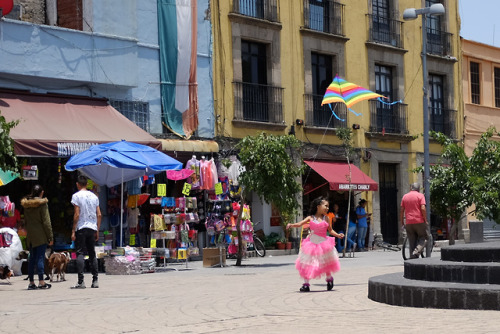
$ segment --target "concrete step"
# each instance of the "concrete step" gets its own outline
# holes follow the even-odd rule
[[[500,241],[496,240],[497,241],[490,241],[477,243],[463,244],[443,247],[441,250],[441,259],[444,261],[467,262],[500,262]]]
[[[408,279],[427,281],[452,282],[463,283],[492,284],[500,284],[500,263],[494,262],[485,263],[483,262],[465,262],[443,261],[437,258],[421,258],[419,259],[409,260],[404,262],[404,277]]]
[[[500,310],[500,285],[471,284],[443,282],[433,282],[407,279],[403,277],[402,273],[397,273],[378,276],[370,278],[368,284],[368,296],[371,300],[392,305],[400,306],[417,307],[451,309],[495,310]]]

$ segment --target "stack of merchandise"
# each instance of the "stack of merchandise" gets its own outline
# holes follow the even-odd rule
[[[110,257],[106,258],[105,263],[106,274],[115,275],[130,275],[141,274],[141,268],[140,253],[134,248],[128,246],[124,248],[124,256],[120,256]]]

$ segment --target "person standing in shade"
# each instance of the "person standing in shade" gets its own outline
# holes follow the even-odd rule
[[[95,250],[95,243],[99,237],[99,231],[102,217],[99,205],[99,199],[95,194],[87,189],[87,177],[80,175],[76,184],[78,191],[72,197],[71,202],[74,206],[73,228],[71,238],[75,243],[77,258],[78,283],[72,288],[77,289],[82,289],[86,288],[84,281],[84,251],[87,251],[89,258],[91,271],[93,278],[91,288],[98,288],[98,271],[97,260]]]
[[[53,245],[53,236],[50,217],[48,207],[48,198],[43,198],[44,192],[40,185],[33,186],[31,194],[21,200],[21,204],[24,208],[25,223],[26,231],[26,243],[30,253],[28,263],[28,274],[29,282],[28,290],[43,289],[51,289],[51,284],[45,283],[44,278],[45,253],[48,245]],[[37,271],[39,283],[38,287],[34,282],[34,277],[35,267]]]
[[[410,192],[404,195],[401,202],[400,219],[402,228],[406,228],[407,235],[408,237],[410,250],[412,251],[411,258],[413,259],[419,257],[426,245],[428,237],[428,226],[426,206],[425,195],[419,192],[420,188],[419,183],[413,183],[410,188]],[[406,225],[404,219],[406,217]]]
[[[366,251],[365,245],[365,241],[368,224],[367,223],[367,217],[371,216],[371,213],[367,213],[365,210],[366,202],[368,202],[364,199],[360,199],[359,204],[356,209],[357,221],[357,246],[359,247],[359,251]]]

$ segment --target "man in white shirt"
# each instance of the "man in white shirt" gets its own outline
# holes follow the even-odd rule
[[[98,288],[98,268],[95,250],[95,243],[99,237],[99,231],[102,217],[99,205],[99,199],[95,194],[87,189],[87,177],[80,175],[76,184],[78,190],[72,197],[71,202],[74,206],[73,228],[71,237],[75,244],[77,260],[78,283],[72,288],[79,289],[83,289],[86,287],[84,283],[84,252],[87,251],[89,258],[91,271],[93,276],[91,288]]]

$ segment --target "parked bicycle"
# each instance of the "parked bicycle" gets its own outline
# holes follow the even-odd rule
[[[379,235],[375,235],[374,238],[374,245],[379,248],[383,248],[385,252],[385,250],[396,251],[400,251],[401,249],[398,245],[394,245],[387,242],[383,241],[383,238]]]
[[[266,251],[264,244],[261,239],[257,236],[255,228],[257,225],[261,224],[261,222],[256,222],[258,223],[254,224],[253,239],[253,245],[255,252],[256,250],[257,255],[261,257],[265,257]]]
[[[404,234],[404,241],[402,247],[402,255],[404,260],[410,259],[412,254],[413,250],[410,250],[408,237],[405,229]],[[434,239],[432,234],[429,234],[427,242],[429,243],[430,241],[430,248],[428,258],[432,252],[434,245]],[[424,252],[423,250],[420,257],[424,258],[425,257]],[[425,252],[427,252],[427,244],[426,242],[425,248]]]

